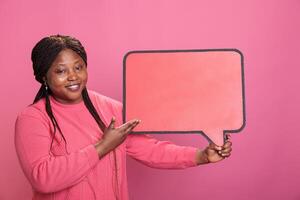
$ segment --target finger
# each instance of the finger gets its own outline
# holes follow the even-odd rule
[[[226,141],[224,145],[223,144],[223,149],[228,148],[232,146],[232,142],[230,141]]]
[[[210,149],[218,151],[222,150],[222,147],[217,145],[213,143],[210,143],[209,146]]]
[[[121,131],[125,133],[126,134],[131,130],[139,123],[140,123],[140,120],[132,120],[128,122],[129,123],[123,124],[125,125],[121,127]]]
[[[232,154],[230,153],[222,153],[221,156],[226,158],[227,157],[228,157]]]
[[[225,150],[224,148],[221,152],[221,154],[224,153],[230,153],[232,150],[232,148],[226,148]]]
[[[140,123],[140,120],[137,121],[131,125],[131,126],[126,129],[125,128],[125,132],[129,133],[130,132]]]
[[[131,126],[124,130],[122,130],[122,134],[125,136],[127,136],[139,122],[135,122],[135,123],[131,125]]]
[[[112,117],[111,121],[108,127],[108,129],[111,129],[115,128],[115,117]]]
[[[126,130],[125,128],[125,132],[129,132],[137,126],[140,122],[140,120],[139,120],[135,121],[135,122],[130,125],[132,126],[129,126]]]
[[[134,119],[134,120],[127,121],[127,122],[118,127],[120,130],[124,131],[129,127],[131,126],[139,120]]]

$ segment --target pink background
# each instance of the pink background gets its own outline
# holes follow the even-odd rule
[[[268,0],[264,1],[254,0],[203,1],[199,0],[114,0],[64,1],[58,0],[50,1],[0,0],[0,30],[1,102],[1,131],[0,200],[31,199],[31,189],[21,170],[15,153],[13,140],[14,134],[14,123],[17,113],[32,102],[39,86],[34,80],[30,58],[31,49],[38,40],[47,35],[59,33],[72,35],[80,39],[86,47],[89,59],[89,88],[119,100],[122,98],[122,57],[128,50],[167,49],[183,49],[236,48],[242,51],[245,57],[246,109],[247,118],[246,127],[241,133],[233,136],[233,154],[229,159],[219,163],[183,170],[159,170],[147,168],[132,160],[128,164],[129,187],[131,200],[174,199],[195,199],[224,200],[233,199],[280,200],[284,199],[293,200],[300,199],[300,137],[299,130],[300,96],[299,92],[300,56],[300,2],[296,0]],[[171,140],[179,144],[205,147],[206,140],[198,135],[165,135],[158,138]]]

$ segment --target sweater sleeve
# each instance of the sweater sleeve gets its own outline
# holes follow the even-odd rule
[[[75,152],[69,154],[56,156],[50,154],[50,150],[51,138],[49,132],[49,125],[41,119],[35,116],[19,115],[15,125],[15,145],[17,154],[22,168],[27,178],[35,190],[39,192],[46,193],[55,192],[71,186],[79,182],[89,173],[90,169],[94,167],[99,160],[97,152],[93,145],[89,145]]]
[[[134,158],[136,160],[150,167],[156,168],[167,169],[182,169],[190,167],[196,166],[196,154],[197,148],[185,146],[180,146],[176,145],[171,142],[167,141],[160,141],[148,135],[129,135],[126,140],[126,146],[127,154]]]
[[[196,153],[198,149],[193,147],[176,145],[171,142],[167,141],[160,141],[150,136],[145,134],[141,134],[137,135],[136,134],[132,134],[127,136],[126,143],[126,150],[128,155],[132,157],[136,160],[150,167],[156,168],[175,169],[182,169],[195,166],[197,165],[196,160]],[[119,126],[122,122],[122,103],[114,100],[112,103],[112,109],[117,120]]]

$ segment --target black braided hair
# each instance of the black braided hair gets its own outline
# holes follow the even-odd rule
[[[66,49],[70,49],[77,53],[83,60],[87,67],[87,55],[85,50],[80,41],[73,37],[61,35],[51,35],[53,36],[46,37],[40,40],[35,46],[32,51],[31,58],[33,65],[34,74],[36,80],[42,84],[33,102],[33,104],[40,100],[40,99],[45,98],[45,105],[46,111],[54,127],[50,149],[52,146],[52,144],[55,137],[56,129],[60,133],[65,143],[67,142],[52,111],[50,102],[49,97],[52,93],[50,89],[46,85],[43,78],[45,77],[50,67],[57,56],[62,50]],[[92,102],[89,96],[86,88],[84,88],[82,92],[82,97],[85,105],[97,123],[100,129],[104,132],[106,128],[106,126],[101,119]]]

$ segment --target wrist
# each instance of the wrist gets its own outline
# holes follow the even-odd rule
[[[196,154],[196,161],[197,165],[205,164],[209,163],[209,160],[207,154],[206,155],[205,150],[201,150],[199,148]]]
[[[109,151],[104,142],[102,141],[104,140],[99,140],[101,141],[97,142],[94,146],[96,149],[98,153],[99,159],[100,159],[108,153]]]

